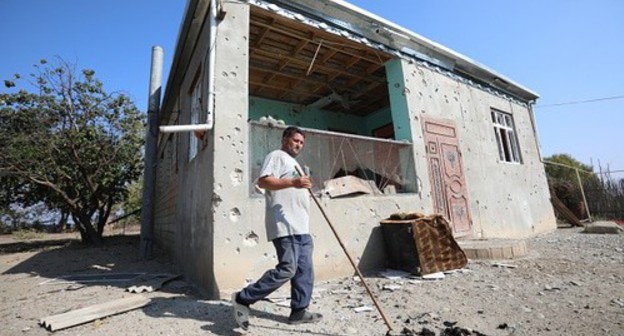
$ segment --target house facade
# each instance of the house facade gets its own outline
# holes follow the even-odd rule
[[[281,132],[286,125],[297,125],[306,131],[306,148],[298,160],[310,170],[316,194],[345,245],[364,271],[385,266],[385,252],[379,222],[396,212],[442,213],[448,218],[457,239],[524,238],[557,228],[540,154],[532,108],[538,96],[531,91],[457,53],[372,14],[339,0],[263,0],[215,2],[192,0],[187,5],[159,117],[160,126],[197,125],[205,131],[200,137],[193,132],[160,132],[158,147],[154,232],[157,242],[172,254],[186,277],[215,297],[258,277],[276,262],[272,244],[267,243],[264,228],[264,197],[253,185],[265,154],[279,147]],[[352,274],[353,270],[319,210],[312,207],[311,228],[315,241],[315,264],[317,280]],[[349,174],[367,188],[354,190],[354,186],[332,183]]]

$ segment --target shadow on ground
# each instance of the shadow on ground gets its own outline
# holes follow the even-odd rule
[[[24,242],[7,243],[0,245],[0,253],[4,254],[19,252],[36,252],[14,266],[3,272],[3,274],[28,274],[47,279],[53,279],[68,276],[93,275],[106,275],[124,273],[164,273],[171,272],[172,265],[168,257],[159,250],[155,249],[154,258],[147,261],[142,260],[139,255],[139,247],[140,239],[139,235],[121,235],[106,237],[102,246],[97,247],[87,246],[76,239],[43,240]],[[123,287],[128,283],[114,279],[105,280],[98,282],[83,282],[88,285],[92,284]]]
[[[150,305],[144,308],[145,314],[151,317],[162,319],[192,319],[202,322],[201,330],[217,335],[240,335],[244,334],[243,330],[238,328],[232,316],[231,304],[221,301],[205,301],[193,299],[192,297],[184,296],[186,297],[164,298],[157,298],[153,299]],[[251,327],[256,333],[260,332],[268,335],[277,333],[278,332],[283,333],[316,335],[327,336],[338,336],[335,334],[312,332],[303,326],[294,326],[288,324],[287,318],[284,314],[254,309],[252,307],[251,312]],[[262,321],[262,325],[254,324],[254,321]]]

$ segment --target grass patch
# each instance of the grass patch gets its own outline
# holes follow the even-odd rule
[[[44,233],[38,231],[33,229],[21,229],[14,231],[12,234],[14,240],[23,241],[33,240],[37,239],[41,239],[44,237]]]

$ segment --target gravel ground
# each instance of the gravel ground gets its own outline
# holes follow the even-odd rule
[[[138,257],[138,236],[110,237],[105,246],[100,248],[84,248],[72,240],[57,240],[52,244],[5,244],[0,245],[0,335],[47,335],[52,334],[37,324],[44,317],[133,295],[142,295],[152,300],[148,306],[110,317],[54,332],[55,335],[242,335],[384,335],[389,330],[356,277],[317,282],[312,309],[325,315],[322,323],[296,326],[287,324],[288,304],[278,300],[287,290],[276,293],[274,302],[263,301],[252,306],[251,327],[247,333],[235,326],[229,302],[204,300],[193,287],[180,280],[173,281],[154,293],[133,294],[123,291],[129,284],[124,282],[91,283],[81,286],[74,283],[50,283],[51,279],[71,274],[118,273],[130,272],[165,273],[174,270],[169,259],[159,252],[154,260],[143,262]],[[466,269],[451,273],[441,280],[426,280],[405,277],[392,279],[376,274],[367,275],[365,281],[377,295],[382,308],[394,327],[392,334],[423,335],[624,335],[624,234],[609,235],[585,234],[576,228],[566,228],[528,240],[529,255],[523,259],[507,260],[470,261]],[[373,310],[357,312],[362,307]]]

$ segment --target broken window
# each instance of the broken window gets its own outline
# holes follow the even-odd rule
[[[199,79],[199,72],[195,79],[193,87],[190,93],[191,108],[190,111],[190,124],[198,124],[200,119],[201,107],[201,82]],[[194,132],[188,132],[189,142],[189,154],[188,159],[189,163],[198,153],[199,145],[199,139],[195,136]]]
[[[327,194],[331,197],[336,197],[355,194],[388,195],[398,193],[412,193],[417,192],[417,187],[413,156],[412,144],[406,142],[375,138],[311,129],[303,129],[305,136],[305,146],[303,151],[297,159],[300,164],[308,168],[314,184],[313,191]],[[250,192],[257,195],[255,184],[265,156],[270,152],[281,147],[281,139],[283,128],[270,126],[255,122],[250,122],[250,144],[251,160],[250,179],[251,183]]]
[[[514,122],[511,114],[495,110],[492,110],[492,119],[494,127],[495,136],[497,143],[499,154],[499,158],[501,161],[513,163],[521,163],[521,159],[519,146],[516,134]]]

